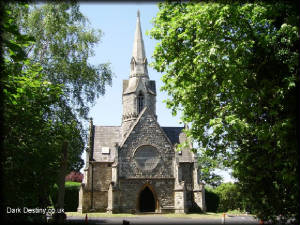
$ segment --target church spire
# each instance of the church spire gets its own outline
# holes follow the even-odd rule
[[[148,79],[147,62],[147,58],[146,58],[144,45],[140,21],[140,13],[138,9],[137,14],[137,18],[136,29],[134,39],[132,55],[131,64],[131,68],[130,77],[147,77]]]

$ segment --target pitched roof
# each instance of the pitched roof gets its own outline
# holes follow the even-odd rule
[[[119,126],[95,126],[94,135],[94,152],[93,156],[96,161],[109,162],[113,162],[116,154],[115,149],[115,144],[118,143],[118,145],[121,141],[121,127]],[[102,147],[109,147],[110,153],[111,154],[103,154],[102,151]]]
[[[122,141],[121,126],[95,126],[94,135],[94,153],[93,155],[95,160],[99,162],[113,162],[116,155],[116,148],[115,144],[118,143],[119,146],[122,146],[130,134],[134,127],[138,122],[147,109],[146,106],[133,125],[128,133]],[[185,127],[160,127],[166,137],[170,142],[173,146],[177,144],[182,143],[186,140],[186,135],[182,131]],[[189,148],[184,148],[180,155],[177,151],[175,156],[179,158],[179,162],[193,162],[193,154]],[[108,147],[110,151],[110,154],[106,154],[102,152],[102,147]]]
[[[183,131],[184,127],[162,127],[162,128],[172,143],[173,145],[182,143],[186,141],[187,139],[186,135]],[[189,147],[186,147],[182,149],[181,154],[178,153],[180,152],[176,152],[176,156],[179,160],[179,162],[193,162],[194,156],[195,155],[191,152]]]
[[[172,143],[173,145],[178,144],[180,143],[179,136],[182,131],[185,128],[183,127],[161,127]]]

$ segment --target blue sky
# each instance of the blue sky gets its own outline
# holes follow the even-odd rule
[[[115,125],[117,126],[121,124],[122,108],[122,80],[129,78],[130,66],[130,62],[132,54],[133,41],[136,23],[137,10],[140,10],[141,24],[147,59],[149,63],[153,61],[152,56],[157,41],[146,35],[146,30],[150,30],[152,27],[151,19],[155,16],[158,11],[157,3],[127,3],[119,4],[115,3],[111,4],[105,3],[80,3],[81,12],[88,18],[91,23],[91,27],[101,29],[104,34],[99,45],[95,49],[95,57],[91,58],[91,63],[95,64],[107,62],[111,62],[111,67],[114,74],[112,87],[107,87],[105,96],[99,98],[96,105],[91,109],[90,116],[93,117],[95,125]],[[157,89],[157,108],[158,122],[163,126],[184,126],[179,124],[180,116],[172,117],[171,112],[162,101],[167,98],[166,93],[160,92],[159,89],[163,84],[161,80],[161,74],[148,67],[150,79],[155,80]]]
[[[107,62],[111,63],[111,68],[114,75],[112,82],[112,86],[106,88],[106,94],[98,99],[96,105],[90,110],[90,117],[92,117],[95,125],[105,125],[118,126],[121,124],[122,110],[122,80],[129,78],[130,64],[132,53],[133,42],[136,24],[137,11],[140,10],[141,25],[146,53],[149,64],[154,60],[151,57],[155,47],[158,42],[145,34],[147,30],[151,30],[153,26],[151,22],[152,18],[155,17],[158,11],[157,3],[148,3],[144,2],[140,3],[86,3],[80,2],[80,11],[89,19],[91,28],[100,29],[104,33],[100,43],[94,48],[95,52],[95,56],[89,61],[93,64],[105,63]],[[156,81],[157,95],[157,101],[156,110],[160,126],[183,126],[180,122],[180,114],[175,117],[172,117],[171,110],[167,109],[163,100],[167,98],[167,94],[159,90],[163,84],[161,80],[162,74],[157,72],[148,66],[149,78]],[[219,172],[224,178],[225,182],[232,180],[227,172]]]

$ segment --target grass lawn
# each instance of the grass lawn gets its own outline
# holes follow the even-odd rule
[[[209,213],[195,214],[197,213],[189,214],[124,214],[119,214],[99,213],[86,213],[70,212],[66,212],[67,216],[85,217],[86,214],[88,214],[88,217],[133,217],[152,216],[160,216],[174,218],[178,217],[181,218],[221,218],[223,213],[213,213],[207,212]]]

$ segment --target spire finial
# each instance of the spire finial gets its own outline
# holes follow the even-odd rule
[[[140,18],[140,11],[138,9],[137,13],[137,17]]]

